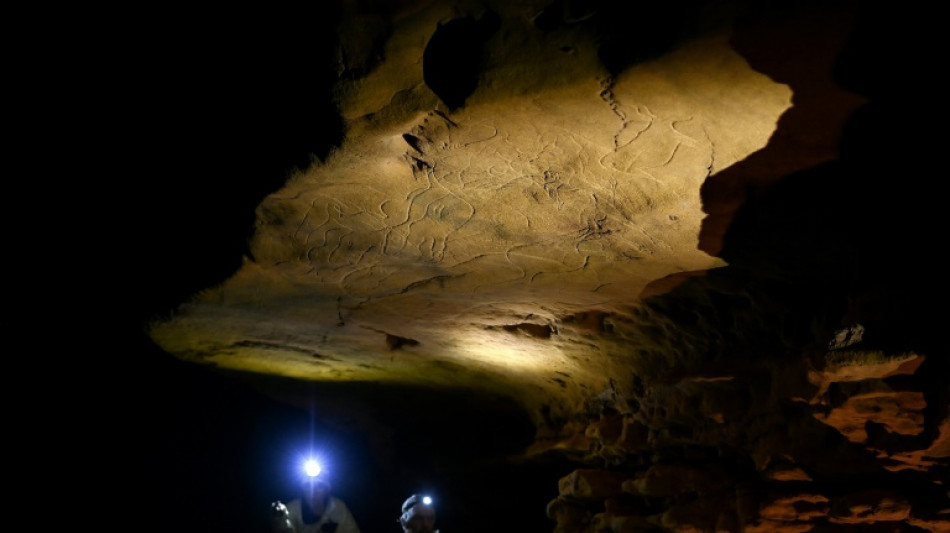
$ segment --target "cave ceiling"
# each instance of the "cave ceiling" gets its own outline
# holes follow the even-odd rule
[[[821,480],[847,473],[940,476],[948,472],[947,353],[934,342],[936,322],[925,301],[922,270],[937,262],[925,233],[937,211],[925,187],[930,141],[915,122],[920,84],[864,24],[886,19],[854,3],[689,2],[649,7],[620,2],[434,0],[426,2],[342,3],[331,96],[343,126],[339,143],[260,201],[244,262],[231,277],[205,289],[149,325],[149,335],[162,349],[182,360],[261,378],[260,383],[305,383],[333,393],[325,401],[360,406],[361,391],[403,387],[435,391],[460,391],[521,407],[535,428],[522,453],[529,455],[557,450],[620,465],[634,455],[687,444],[740,452],[764,480]],[[839,513],[836,519],[856,523],[899,518],[930,531],[947,531],[946,488],[935,485],[928,509],[895,503],[878,514]],[[760,525],[786,513],[790,500],[776,499],[758,519]],[[261,385],[293,402],[293,387]],[[562,496],[584,485],[579,474],[561,487]],[[658,490],[644,476],[628,492]],[[800,498],[819,509],[822,496]],[[884,57],[890,75],[875,71]]]

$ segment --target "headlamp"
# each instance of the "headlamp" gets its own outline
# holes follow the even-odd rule
[[[433,500],[430,496],[426,495],[422,495],[414,494],[407,499],[403,504],[402,508],[402,512],[405,513],[411,510],[415,505],[420,503],[427,506],[431,506],[433,504]]]
[[[309,458],[303,462],[303,469],[306,476],[312,479],[318,476],[322,471],[322,466],[317,459]]]

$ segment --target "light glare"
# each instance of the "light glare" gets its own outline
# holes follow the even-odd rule
[[[322,467],[317,460],[311,458],[304,462],[304,470],[307,475],[312,478],[318,476],[322,470]]]

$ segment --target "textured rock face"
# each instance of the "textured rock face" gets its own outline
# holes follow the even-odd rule
[[[791,374],[762,375],[756,383],[744,378],[712,380],[686,379],[638,396],[635,404],[611,405],[610,414],[591,422],[586,433],[590,462],[603,464],[603,469],[578,469],[561,479],[558,498],[549,503],[548,516],[559,523],[557,531],[702,531],[806,531],[838,525],[883,523],[883,527],[915,527],[925,531],[946,531],[950,524],[947,507],[947,489],[939,478],[946,473],[947,422],[925,422],[924,377],[915,375],[923,357],[886,358],[879,354],[851,354],[851,362],[812,373],[812,381],[823,384],[807,397],[791,395],[768,396],[776,390],[759,383],[791,378]],[[930,426],[931,437],[919,438]]]
[[[480,386],[495,388],[540,409],[539,397],[555,411],[569,410],[636,368],[612,354],[630,351],[637,337],[639,295],[651,281],[723,264],[696,247],[703,215],[699,188],[707,177],[763,148],[791,99],[790,89],[755,71],[729,47],[727,30],[712,27],[664,56],[613,74],[601,63],[590,26],[562,20],[546,31],[538,25],[542,5],[463,6],[435,2],[391,21],[393,36],[381,47],[384,60],[356,82],[340,84],[340,106],[349,131],[341,147],[327,161],[299,174],[263,201],[248,263],[235,277],[186,306],[174,321],[156,328],[153,334],[169,351],[224,366],[319,380],[403,382],[457,385],[459,368],[480,376]],[[456,49],[478,51],[478,65],[457,65]],[[464,105],[447,105],[452,93],[466,88]],[[479,84],[470,88],[458,86],[469,73]],[[344,52],[352,41],[344,35]]]
[[[917,269],[929,260],[917,226],[931,227],[933,200],[907,193],[927,172],[927,140],[887,147],[896,125],[914,132],[914,117],[895,118],[894,105],[918,97],[898,81],[876,86],[867,64],[875,11],[845,3],[811,7],[693,2],[683,6],[634,9],[621,2],[434,2],[344,3],[335,98],[346,128],[339,147],[262,200],[247,260],[233,277],[185,302],[172,317],[151,324],[150,335],[166,351],[188,361],[333,387],[333,402],[362,418],[368,384],[470,391],[479,398],[507,398],[528,413],[535,435],[517,455],[522,459],[558,454],[578,463],[553,490],[547,514],[554,531],[843,531],[855,524],[928,531],[950,531],[947,355],[936,347],[935,318],[925,311]],[[898,174],[906,181],[897,192],[878,176]],[[269,391],[294,401],[293,387]],[[887,253],[897,241],[907,253]],[[396,417],[367,426],[403,423]],[[904,205],[918,206],[911,222]]]

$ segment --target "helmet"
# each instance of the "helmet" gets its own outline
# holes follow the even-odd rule
[[[415,505],[418,503],[421,503],[425,505],[432,505],[432,501],[431,497],[417,494],[412,494],[403,504],[401,510],[404,514]]]
[[[429,495],[413,494],[403,502],[401,509],[401,515],[399,521],[402,525],[406,523],[415,515],[416,506],[420,505],[428,507],[432,507],[433,501]]]

